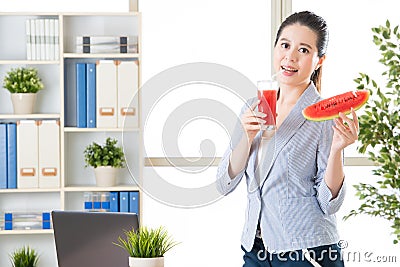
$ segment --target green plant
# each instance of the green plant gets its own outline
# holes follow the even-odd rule
[[[86,147],[84,151],[84,155],[86,164],[85,167],[91,166],[95,168],[102,166],[111,166],[116,168],[120,168],[124,167],[125,163],[124,153],[121,147],[117,147],[117,140],[109,137],[106,140],[105,145],[100,145],[94,142]]]
[[[179,243],[173,241],[164,228],[160,227],[156,229],[150,229],[146,227],[141,227],[136,231],[133,229],[128,231],[124,231],[125,235],[125,238],[119,237],[118,239],[118,243],[113,243],[127,251],[130,257],[145,258],[163,257],[165,253],[171,249]]]
[[[35,250],[30,248],[29,246],[24,246],[23,248],[17,249],[10,255],[10,259],[13,267],[36,267],[39,257]]]
[[[379,62],[383,64],[387,69],[381,74],[386,80],[386,85],[382,88],[372,79],[367,74],[361,73],[359,77],[355,79],[359,89],[369,89],[372,97],[365,107],[365,114],[360,116],[359,121],[360,126],[359,139],[362,144],[358,147],[359,153],[364,153],[368,152],[369,159],[375,163],[378,167],[372,173],[379,177],[376,186],[370,184],[362,183],[355,185],[357,191],[356,195],[363,202],[357,210],[352,210],[345,218],[345,219],[358,214],[366,214],[383,217],[390,222],[395,238],[393,242],[396,244],[400,241],[400,119],[399,115],[400,93],[400,37],[399,26],[392,28],[389,21],[386,21],[386,25],[372,28],[373,34],[373,41],[379,48],[381,55]]]
[[[6,75],[4,79],[3,87],[11,93],[36,93],[43,88],[43,84],[38,74],[37,69],[33,68],[27,68],[22,67],[18,68],[14,68],[9,71]]]

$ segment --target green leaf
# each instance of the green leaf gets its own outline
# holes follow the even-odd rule
[[[384,31],[383,30],[382,35],[384,38],[385,39],[390,39],[390,35],[388,31]]]
[[[386,27],[389,28],[390,28],[390,21],[388,20],[386,20]]]

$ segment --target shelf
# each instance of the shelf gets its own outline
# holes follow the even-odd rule
[[[101,187],[90,185],[84,185],[82,186],[67,186],[62,189],[66,192],[83,192],[90,191],[94,192],[101,191],[137,191],[141,189],[136,185],[120,185],[109,187]]]
[[[138,128],[83,128],[69,127],[65,127],[64,130],[64,132],[77,133],[81,133],[88,132],[86,133],[99,132],[137,132],[141,130]]]
[[[20,120],[23,119],[60,119],[60,114],[0,114],[0,119]]]
[[[16,188],[18,189],[0,189],[0,194],[15,193],[45,193],[60,192],[60,188],[24,188],[20,189]]]
[[[46,234],[52,234],[54,233],[53,229],[40,229],[36,230],[0,230],[0,235],[29,235]]]
[[[138,15],[141,13],[136,11],[131,11],[133,12],[0,12],[0,16],[27,16],[31,17],[38,16],[57,16],[61,15],[66,16],[127,16]]]
[[[0,12],[0,16],[27,16],[31,17],[40,16],[57,16],[61,13],[55,12]]]
[[[141,13],[136,11],[132,11],[130,12],[63,12],[62,14],[65,16],[133,16],[131,15],[136,16],[140,14]]]
[[[1,48],[0,53],[0,77],[4,76],[10,67],[36,67],[46,88],[39,94],[36,104],[35,114],[14,115],[8,90],[0,90],[0,123],[19,122],[26,120],[50,122],[56,119],[58,128],[54,132],[38,126],[24,132],[19,128],[17,153],[22,156],[17,159],[20,169],[28,161],[21,158],[32,152],[31,158],[42,158],[41,163],[30,163],[38,167],[51,159],[55,162],[48,166],[57,167],[60,184],[55,188],[34,188],[0,189],[0,213],[28,210],[76,210],[83,211],[83,203],[85,199],[85,192],[139,192],[139,213],[143,214],[141,196],[143,192],[139,184],[135,182],[134,177],[143,177],[143,138],[141,124],[141,93],[139,89],[141,84],[141,36],[141,12],[128,11],[124,12],[0,12],[0,25],[13,25],[13,27],[0,27]],[[104,128],[86,128],[68,127],[76,118],[76,84],[77,78],[76,63],[95,63],[103,60],[122,62],[112,70],[103,67],[101,78],[108,75],[114,79],[110,85],[116,94],[109,94],[117,98],[108,97],[109,86],[97,86],[109,82],[107,79],[96,80],[96,94],[104,99],[111,100],[116,111],[119,104],[135,108],[135,116],[124,124],[118,114],[115,124],[102,124],[116,126]],[[108,136],[116,138],[122,146],[128,134],[130,143],[123,148],[131,166],[119,172],[116,186],[106,187],[96,187],[92,171],[84,168],[82,151],[90,142],[101,142]],[[53,252],[53,229],[41,229],[41,225],[36,224],[29,229],[21,226],[15,230],[3,230],[4,218],[0,217],[0,266],[7,266],[7,255],[12,248],[27,242],[35,242],[38,238],[43,245],[43,261],[48,266],[57,266],[57,260]],[[27,42],[27,25],[30,33],[36,33],[37,29],[41,30],[42,19],[58,20],[58,60],[28,60],[30,46]],[[101,53],[76,53],[76,36],[87,36],[137,36],[137,48],[128,51],[132,53],[118,53],[120,50],[105,50]],[[137,0],[130,0],[130,10],[137,10]],[[42,55],[42,47],[35,46],[39,51]],[[33,139],[24,138],[24,133]]]
[[[0,65],[57,65],[61,62],[57,60],[52,61],[38,60],[0,60]]]
[[[64,53],[64,58],[80,58],[84,59],[89,58],[99,58],[112,59],[119,58],[123,59],[125,58],[129,59],[134,58],[139,58],[139,53],[116,53],[108,54],[110,53],[105,54],[99,53],[96,54],[92,53]]]

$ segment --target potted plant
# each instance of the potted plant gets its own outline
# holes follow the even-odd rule
[[[129,258],[129,267],[164,267],[164,254],[178,244],[178,243],[172,240],[165,228],[161,227],[154,229],[150,229],[146,227],[140,227],[137,231],[133,230],[125,231],[125,238],[120,236],[117,243],[113,243],[128,252]]]
[[[33,113],[34,106],[36,101],[36,93],[42,89],[43,89],[43,84],[38,74],[37,68],[30,68],[20,67],[11,69],[6,75],[4,79],[3,87],[8,90],[11,94],[11,99],[13,104],[14,114],[29,114]]]
[[[16,250],[10,255],[10,259],[13,267],[36,267],[38,262],[39,257],[35,250],[30,248],[29,246],[25,246],[21,248]]]
[[[122,168],[125,166],[125,162],[124,153],[121,146],[119,148],[117,145],[118,140],[108,137],[104,145],[103,146],[95,142],[87,146],[84,151],[84,155],[86,164],[85,167],[90,166],[94,168],[96,180],[96,184],[99,186],[115,186],[116,176],[118,168]]]
[[[362,144],[358,147],[359,153],[364,153],[368,152],[369,158],[377,167],[372,173],[379,177],[377,185],[373,185],[366,183],[361,183],[355,186],[358,198],[363,202],[357,210],[352,210],[345,218],[345,219],[358,214],[365,214],[382,217],[390,222],[395,238],[392,242],[397,243],[400,241],[400,116],[399,112],[400,98],[400,35],[399,26],[391,27],[390,22],[386,20],[386,25],[372,28],[373,34],[373,40],[381,52],[381,57],[379,61],[385,66],[386,70],[381,74],[386,80],[386,84],[381,88],[376,81],[370,78],[367,74],[361,73],[359,77],[355,79],[359,89],[369,89],[371,94],[371,99],[365,107],[365,113],[359,117],[359,123],[360,127],[359,138]]]

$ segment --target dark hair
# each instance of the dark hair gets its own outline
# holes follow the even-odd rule
[[[321,17],[309,11],[303,11],[301,12],[295,13],[286,18],[284,22],[280,26],[277,33],[276,38],[274,45],[275,47],[279,39],[284,28],[297,23],[298,24],[309,27],[317,36],[317,41],[318,57],[323,57],[326,53],[328,43],[329,35],[327,24],[325,20]],[[311,76],[311,79],[314,83],[318,91],[321,92],[321,86],[322,66],[315,70]]]

